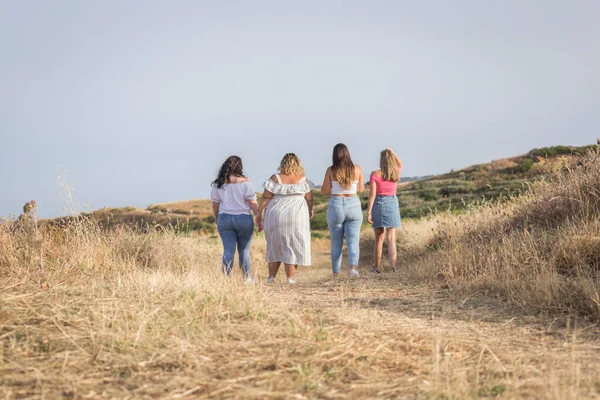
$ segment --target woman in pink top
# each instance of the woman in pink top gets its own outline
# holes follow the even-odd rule
[[[388,244],[388,252],[391,270],[396,271],[397,254],[396,243],[396,229],[401,227],[399,203],[396,195],[397,183],[400,179],[402,163],[398,156],[389,148],[380,153],[380,169],[372,172],[370,176],[370,190],[368,206],[368,220],[373,226],[375,234],[375,247],[374,251],[375,255],[374,265],[371,270],[372,273],[381,273],[380,267],[383,249],[384,233],[386,233]]]

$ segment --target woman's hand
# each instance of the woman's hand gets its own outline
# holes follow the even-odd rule
[[[370,224],[373,224],[372,215],[372,213],[370,212],[368,212],[367,219]]]
[[[314,215],[314,213],[313,209],[310,209],[309,212],[309,219],[312,219]]]
[[[263,230],[263,224],[262,217],[260,214],[256,216],[255,221],[256,221],[255,223],[258,229],[258,232],[262,232]]]

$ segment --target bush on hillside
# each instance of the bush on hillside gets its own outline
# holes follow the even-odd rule
[[[326,217],[326,213],[324,212],[319,212],[321,213],[316,213],[314,214],[312,219],[310,220],[311,230],[328,230],[327,222]]]
[[[539,158],[537,157],[548,158],[555,157],[561,155],[569,155],[574,154],[584,156],[587,152],[591,150],[595,150],[597,146],[596,145],[580,146],[582,147],[565,146],[560,145],[558,146],[546,147],[538,149],[531,150],[528,154],[531,158]]]
[[[488,203],[462,216],[441,218],[434,238],[430,244],[432,250],[419,258],[420,267],[415,270],[422,278],[436,276],[451,287],[461,290],[482,292],[498,296],[523,307],[574,312],[600,321],[600,283],[598,279],[600,272],[600,155],[590,153],[580,163],[574,162],[564,169],[550,171],[541,181],[534,184],[523,194],[503,203]]]
[[[535,162],[532,158],[527,158],[523,160],[518,164],[514,166],[502,169],[501,172],[509,174],[525,173],[532,169],[533,165],[534,167]]]
[[[448,197],[455,194],[463,194],[470,193],[474,190],[470,187],[456,186],[445,186],[447,187],[443,187],[439,190],[439,194],[443,197]]]
[[[434,189],[427,189],[429,190],[424,190],[419,193],[418,197],[423,199],[426,201],[434,201],[438,199],[438,191]]]

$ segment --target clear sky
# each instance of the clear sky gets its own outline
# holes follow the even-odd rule
[[[57,1],[0,0],[0,215],[18,214],[26,201],[36,199],[41,217],[63,215],[57,167],[67,171],[76,199],[90,209],[131,205],[144,207],[153,203],[206,197],[220,163],[230,154],[240,155],[256,188],[275,171],[284,152],[296,152],[304,163],[309,179],[320,185],[335,143],[346,142],[354,159],[367,173],[377,167],[379,151],[392,146],[404,161],[406,176],[441,173],[476,163],[523,153],[535,147],[560,144],[591,144],[600,133],[600,1],[529,0],[345,1],[321,0],[284,1],[155,1],[147,0]]]

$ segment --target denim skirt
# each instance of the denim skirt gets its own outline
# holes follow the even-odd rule
[[[373,204],[372,213],[373,228],[401,228],[401,221],[399,203],[396,195],[387,196],[383,195],[377,195]]]

